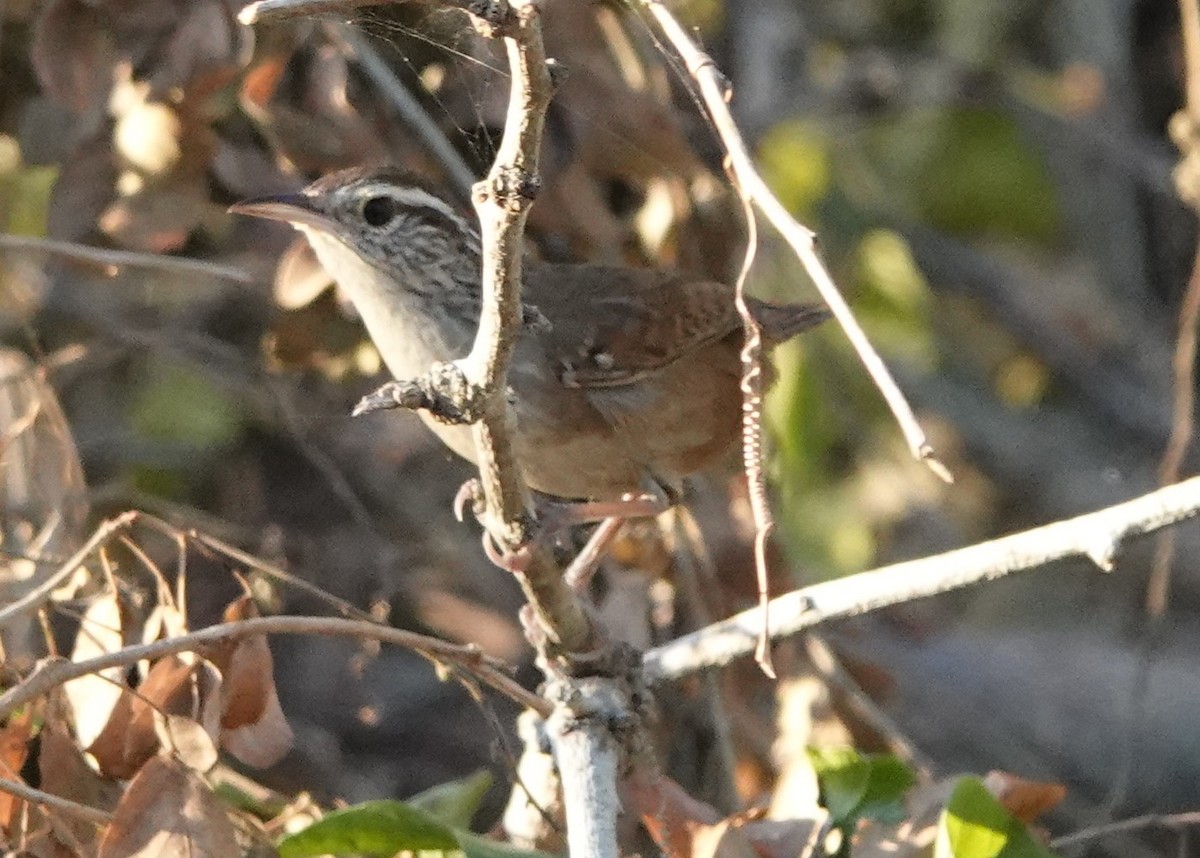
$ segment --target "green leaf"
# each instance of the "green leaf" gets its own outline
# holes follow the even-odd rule
[[[859,819],[864,818],[885,822],[897,822],[905,818],[904,796],[915,781],[915,777],[905,764],[892,754],[862,754],[851,748],[834,748],[809,749],[809,756],[818,777],[823,803],[837,827],[850,828]]]
[[[479,807],[485,794],[492,785],[494,780],[490,772],[482,770],[462,779],[437,785],[407,800],[407,804],[428,814],[442,823],[464,829],[468,828],[472,818]]]
[[[430,813],[404,802],[379,799],[332,812],[303,830],[282,838],[277,847],[280,858],[308,858],[319,855],[355,853],[376,856],[392,856],[399,852],[416,852],[465,854],[466,858],[553,858],[546,853],[520,849],[484,838],[462,829],[454,828],[437,819]],[[418,797],[422,801],[441,800],[435,793],[447,787],[457,787],[460,791],[458,809],[465,807],[465,799],[478,790],[483,778],[479,773],[463,781],[434,788]]]
[[[532,850],[526,850],[515,847],[508,844],[484,838],[469,832],[460,831],[456,833],[461,847],[467,858],[554,858],[548,853]]]
[[[281,858],[305,858],[332,853],[365,853],[369,855],[391,856],[400,851],[460,851],[459,841],[450,828],[421,811],[395,800],[379,800],[364,803],[332,812],[303,830],[282,839],[277,846]]]
[[[934,858],[1053,858],[1053,854],[1030,834],[1023,825],[1009,814],[978,778],[966,777],[958,782],[939,820]]]

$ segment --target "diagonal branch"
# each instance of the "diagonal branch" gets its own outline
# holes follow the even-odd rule
[[[814,234],[795,220],[769,189],[759,173],[728,107],[730,93],[727,81],[709,56],[700,49],[665,5],[657,0],[640,0],[684,62],[689,73],[695,81],[710,118],[726,151],[729,168],[740,193],[753,202],[789,244],[839,323],[894,415],[914,456],[946,482],[953,481],[949,471],[936,457],[912,410],[886,366],[867,338],[833,281],[817,251]]]
[[[1152,532],[1200,515],[1200,477],[1195,477],[1117,505],[1077,517],[931,557],[896,564],[796,590],[772,600],[770,636],[775,641],[830,620],[847,617],[960,588],[1073,556],[1086,556],[1107,572],[1112,570],[1118,550],[1127,539]],[[645,653],[644,666],[649,680],[675,679],[706,668],[721,666],[753,652],[762,622],[760,610],[753,608]]]
[[[458,645],[425,635],[372,622],[328,617],[275,616],[253,618],[215,625],[186,634],[141,645],[130,646],[83,661],[73,662],[60,658],[43,660],[29,676],[0,695],[0,722],[21,706],[45,694],[68,681],[113,667],[127,667],[145,659],[154,659],[175,653],[199,651],[218,643],[264,634],[287,634],[320,635],[378,641],[408,648],[434,661],[455,665],[519,703],[544,714],[549,714],[550,706],[541,698],[519,685],[496,662],[471,645]]]

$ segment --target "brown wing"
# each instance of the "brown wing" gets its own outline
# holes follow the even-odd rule
[[[576,266],[533,263],[526,272],[524,300],[543,313],[550,325],[534,334],[552,365],[558,369],[562,383],[568,387],[601,388],[627,385],[671,363],[701,345],[722,338],[741,326],[731,288],[719,282],[688,280],[676,273],[598,266]]]

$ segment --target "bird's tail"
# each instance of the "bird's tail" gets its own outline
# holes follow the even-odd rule
[[[778,304],[752,299],[749,302],[751,312],[762,328],[764,340],[771,344],[783,342],[829,319],[832,315],[826,307],[816,304]]]

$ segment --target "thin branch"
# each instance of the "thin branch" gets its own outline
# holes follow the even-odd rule
[[[1159,482],[1165,485],[1178,481],[1185,457],[1194,436],[1195,420],[1195,365],[1197,349],[1197,326],[1200,321],[1200,248],[1198,248],[1179,313],[1176,344],[1172,362],[1173,389],[1171,433],[1159,467]],[[1192,132],[1180,144],[1182,156],[1177,182],[1181,199],[1197,204],[1195,188],[1185,186],[1184,182],[1195,175],[1196,150],[1195,130],[1200,126],[1200,2],[1196,0],[1180,0],[1181,27],[1187,80],[1185,114]],[[1145,604],[1147,614],[1153,621],[1164,615],[1168,604],[1171,572],[1175,553],[1174,533],[1168,530],[1159,537],[1146,591]]]
[[[453,644],[436,638],[372,622],[325,617],[275,616],[254,618],[216,625],[173,638],[128,647],[78,662],[55,659],[46,659],[24,680],[0,696],[0,720],[7,718],[15,709],[73,679],[115,667],[127,667],[145,659],[154,659],[177,653],[201,650],[211,645],[263,634],[317,635],[375,640],[408,648],[436,661],[456,665],[476,676],[481,681],[519,703],[546,716],[552,711],[545,700],[520,686],[499,667],[499,662],[481,653],[477,647]]]
[[[173,274],[187,273],[245,284],[253,283],[253,277],[245,270],[189,258],[142,253],[94,247],[78,243],[51,239],[0,233],[0,250],[5,250],[61,256],[105,267],[128,267],[158,270]]]
[[[435,123],[430,118],[420,103],[404,85],[366,38],[351,27],[341,22],[330,22],[325,25],[325,31],[334,42],[357,62],[401,116],[403,122],[409,127],[444,168],[456,192],[464,199],[469,198],[475,177],[471,169]]]
[[[358,8],[387,4],[394,0],[258,0],[243,7],[238,15],[239,22],[245,25],[250,25],[327,14],[341,14],[350,12]]]
[[[905,398],[880,357],[868,340],[817,253],[814,234],[795,220],[769,189],[759,173],[728,108],[729,92],[728,83],[711,58],[699,48],[672,14],[659,0],[638,0],[648,11],[683,60],[689,73],[694,80],[727,154],[728,164],[740,192],[750,199],[790,245],[844,331],[895,417],[914,456],[945,481],[952,482],[951,473],[938,459]]]
[[[1200,825],[1200,810],[1175,814],[1150,814],[1090,827],[1053,839],[1050,843],[1051,848],[1058,850],[1115,834],[1139,831],[1149,828],[1162,827],[1174,829],[1182,829],[1189,826]]]
[[[868,728],[879,734],[890,751],[910,766],[926,774],[933,772],[935,768],[933,761],[914,744],[890,715],[863,690],[855,679],[841,663],[833,649],[822,637],[813,632],[804,636],[804,644],[809,660],[826,684],[844,695],[855,715],[863,720]]]
[[[0,610],[0,627],[17,617],[40,607],[63,582],[82,566],[96,549],[106,544],[115,534],[131,525],[139,516],[138,512],[130,511],[103,522],[94,532],[88,541],[52,574],[34,589],[21,598]]]
[[[488,177],[474,189],[483,253],[482,289],[483,301],[479,327],[470,354],[455,363],[479,412],[473,430],[485,503],[484,523],[495,542],[508,552],[528,551],[518,578],[530,605],[548,639],[564,651],[583,652],[593,646],[593,628],[579,600],[562,579],[562,572],[548,547],[531,541],[530,497],[514,448],[507,397],[507,368],[521,325],[522,238],[530,205],[541,183],[538,173],[540,144],[545,114],[554,91],[541,33],[539,11],[532,0],[510,3],[499,0],[489,5],[473,4],[471,10],[476,21],[502,36],[512,74],[505,130]]]
[[[1117,553],[1124,541],[1200,515],[1200,476],[1111,507],[1016,534],[931,557],[901,563],[796,590],[772,600],[771,639],[778,640],[830,620],[850,616],[960,588],[1073,556],[1086,556],[1107,572],[1111,570]],[[720,666],[754,651],[761,614],[753,608],[645,653],[644,665],[649,680],[676,679],[706,668]]]
[[[0,791],[10,794],[26,801],[98,826],[107,826],[112,820],[112,814],[31,787],[21,782],[0,777]]]

